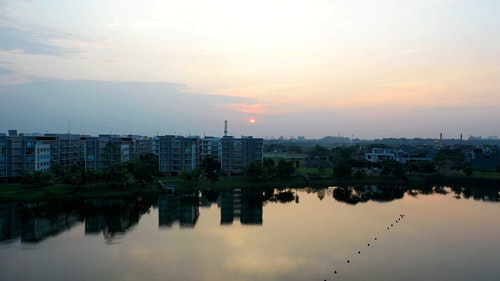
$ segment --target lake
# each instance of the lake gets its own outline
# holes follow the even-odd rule
[[[332,187],[324,189],[299,189],[235,190],[231,192],[208,191],[195,193],[132,198],[102,198],[31,203],[0,203],[0,280],[258,280],[500,280],[500,197],[497,189],[470,189],[439,187],[416,189],[375,186],[358,187]]]

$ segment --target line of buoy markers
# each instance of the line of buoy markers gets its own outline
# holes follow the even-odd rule
[[[395,223],[399,223],[402,219],[406,217],[406,214],[400,214],[398,218],[395,221]],[[339,276],[340,272],[339,270],[335,268],[333,271],[334,276]],[[387,230],[389,230],[395,226],[393,222],[390,226],[387,227]],[[351,264],[351,259],[347,259],[346,262],[346,264]],[[378,236],[377,236],[373,238],[374,241],[378,241]],[[361,250],[358,250],[357,253],[359,255],[361,254]],[[367,243],[367,247],[370,247],[371,243]],[[324,281],[327,281],[327,279],[324,279]]]

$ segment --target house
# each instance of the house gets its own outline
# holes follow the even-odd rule
[[[478,147],[466,153],[466,162],[470,164],[473,169],[496,170],[500,165],[500,154],[498,148],[488,147]]]
[[[370,152],[365,153],[365,160],[366,160],[373,163],[388,160],[395,160],[395,155],[392,150],[393,149],[383,148],[372,148],[372,151]]]

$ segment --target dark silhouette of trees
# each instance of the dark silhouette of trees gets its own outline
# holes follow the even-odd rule
[[[266,177],[274,177],[277,173],[277,168],[273,159],[269,158],[267,158],[263,160],[262,168],[263,170],[263,176]]]
[[[264,177],[264,170],[263,165],[257,162],[252,162],[246,167],[245,172],[246,176],[250,177],[251,178],[258,179]]]
[[[21,183],[24,185],[39,187],[50,185],[52,184],[55,177],[55,175],[51,172],[33,171],[35,172],[27,171],[23,171],[21,178]]]
[[[202,174],[202,170],[198,168],[191,170],[186,170],[182,171],[178,174],[179,178],[183,180],[183,185],[189,188],[192,188],[198,184],[199,179]]]
[[[135,161],[130,162],[126,165],[127,169],[134,177],[138,182],[143,183],[150,183],[154,181],[154,176],[158,174],[158,156],[151,154],[140,155],[137,159],[133,160]]]
[[[201,168],[202,169],[204,175],[207,179],[208,180],[213,183],[218,181],[221,170],[221,163],[217,160],[214,159],[209,156],[208,156],[202,161]]]
[[[288,177],[292,176],[295,172],[296,169],[293,161],[289,161],[281,159],[278,161],[277,170],[277,176],[284,177]]]
[[[417,161],[409,162],[407,165],[407,170],[411,173],[415,172],[426,173],[435,173],[436,171],[434,162],[429,160],[425,160],[427,161]]]
[[[381,173],[382,176],[390,176],[390,175],[394,176],[398,178],[402,178],[406,175],[405,174],[404,166],[400,163],[394,160],[387,160],[376,163],[379,164],[382,170]]]
[[[351,175],[352,171],[352,167],[349,161],[338,161],[340,162],[336,162],[333,169],[333,175],[338,179],[344,179]]]
[[[329,156],[332,154],[331,150],[322,146],[318,145],[314,146],[308,153],[309,156]]]

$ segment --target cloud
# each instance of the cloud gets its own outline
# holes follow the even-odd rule
[[[61,28],[52,28],[25,22],[30,19],[19,10],[8,6],[8,3],[0,2],[0,39],[0,49],[9,53],[22,54],[38,55],[61,56],[71,54],[79,53],[80,49],[71,44],[72,41],[78,42],[93,41],[81,35],[70,32]],[[30,4],[33,1],[23,1]]]
[[[234,103],[226,104],[225,107],[229,109],[235,110],[240,112],[254,114],[274,114],[290,112],[290,111],[278,109],[276,105],[261,103],[250,104],[245,102],[241,102],[243,103]]]
[[[17,72],[11,70],[7,68],[0,67],[0,85],[9,85],[20,84],[25,83],[32,80],[31,78],[23,75]],[[0,65],[3,64],[8,64],[1,61],[0,60]],[[0,56],[2,54],[1,50],[0,52]]]
[[[222,134],[223,120],[227,119],[235,114],[221,108],[221,104],[236,104],[249,100],[219,95],[209,95],[185,92],[185,85],[172,83],[113,82],[91,81],[45,80],[39,79],[38,81],[16,85],[0,85],[0,132],[12,128],[27,131],[60,131],[71,119],[72,129],[80,133],[113,132],[127,133],[138,132],[148,135],[156,134],[156,132],[188,134],[205,132],[212,135]],[[16,113],[20,107],[29,111],[30,115],[20,115]]]
[[[0,50],[10,51],[17,50],[21,50],[21,53],[39,55],[45,55],[58,56],[79,53],[80,51],[78,48],[72,47],[61,46],[61,43],[74,41],[79,42],[84,41],[92,41],[80,35],[70,33],[60,30],[56,30],[38,26],[38,27],[21,28],[13,27],[0,27],[0,36],[2,39],[0,42]]]
[[[0,76],[11,74],[14,73],[8,69],[0,67]]]

